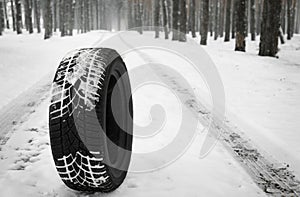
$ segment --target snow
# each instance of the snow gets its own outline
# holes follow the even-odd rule
[[[247,53],[233,53],[234,46],[234,42],[224,43],[220,40],[216,41],[210,41],[208,47],[204,47],[216,65],[220,73],[225,88],[226,98],[226,115],[228,119],[242,130],[246,136],[250,138],[255,145],[279,162],[287,162],[300,178],[300,148],[299,143],[300,139],[300,135],[299,131],[300,123],[299,119],[300,115],[300,63],[300,35],[295,35],[294,39],[280,46],[279,59],[266,57],[261,57],[257,56],[259,48],[259,36],[256,42],[247,41]]]
[[[297,131],[300,123],[297,119],[300,113],[300,93],[299,62],[300,36],[296,34],[294,40],[280,47],[279,59],[257,56],[258,48],[258,42],[247,42],[247,53],[241,53],[234,52],[234,42],[225,43],[221,40],[215,41],[209,40],[208,46],[203,48],[209,55],[217,67],[225,89],[226,99],[226,118],[243,131],[244,135],[263,151],[280,162],[288,162],[296,172],[300,175],[300,149],[299,145],[300,135]],[[129,173],[123,185],[116,191],[105,196],[219,196],[226,194],[230,196],[261,196],[265,195],[256,185],[247,173],[221,143],[217,143],[210,153],[204,158],[199,158],[199,153],[207,134],[202,125],[198,125],[195,138],[184,154],[165,168],[145,173]],[[61,181],[55,169],[50,150],[47,121],[49,99],[35,108],[35,113],[31,114],[27,121],[15,127],[14,132],[5,145],[0,147],[0,196],[97,196],[100,194],[92,194],[76,192],[68,189]],[[39,81],[45,75],[53,75],[59,62],[66,53],[76,48],[96,46],[105,46],[105,42],[101,43],[96,40],[113,37],[117,33],[95,32],[63,38],[56,36],[49,40],[43,42],[42,35],[14,35],[10,32],[5,32],[4,36],[0,38],[0,101],[0,109],[21,93]],[[186,106],[182,105],[174,93],[158,84],[151,84],[136,89],[133,97],[135,113],[135,123],[140,126],[147,126],[152,120],[154,128],[161,124],[154,112],[149,116],[154,103],[164,106],[166,121],[164,127],[159,133],[145,140],[135,136],[134,147],[134,153],[145,153],[165,147],[175,136],[176,127],[180,124],[180,115],[185,112],[191,120],[196,117]],[[195,91],[197,98],[207,105],[212,104],[206,82],[193,71],[188,62],[171,53],[151,48],[140,49],[141,54],[148,54],[142,58],[138,52],[132,52],[122,53],[129,70],[133,70],[143,64],[155,61],[172,67],[185,78]],[[152,39],[153,33],[146,33],[136,41],[142,40],[147,44],[155,43],[159,46],[167,46],[171,49],[185,51],[185,54],[198,55],[195,47],[187,43],[182,43]],[[145,67],[143,71],[149,76],[141,76],[131,75],[132,80],[138,82],[148,77],[156,79],[159,75],[149,68]],[[117,49],[124,52],[128,49],[128,45],[116,42]],[[131,168],[141,161],[134,155]],[[132,37],[128,37],[129,41],[138,35],[132,32]],[[162,155],[157,155],[157,161],[163,160]],[[183,130],[189,130],[187,125]]]
[[[105,32],[99,35],[99,32],[92,32],[86,35],[76,35],[73,37],[66,37],[62,38],[56,35],[49,40],[43,41],[43,34],[39,34],[25,35],[27,34],[17,35],[7,29],[3,36],[0,37],[0,84],[2,84],[0,90],[0,108],[4,106],[21,93],[39,81],[43,76],[48,75],[54,76],[55,71],[59,63],[66,54],[72,50],[79,48],[90,47],[100,39],[105,38],[106,34]],[[3,85],[8,84],[10,85]]]
[[[193,145],[185,155],[173,164],[163,169],[154,172],[146,173],[129,173],[125,183],[115,192],[106,196],[164,196],[168,194],[174,196],[196,196],[200,195],[211,196],[220,196],[225,192],[232,196],[240,196],[244,194],[251,196],[263,195],[247,174],[224,148],[219,144],[210,155],[204,159],[199,159],[200,133]],[[83,193],[75,192],[66,188],[60,180],[55,169],[49,145],[48,129],[46,120],[48,115],[45,111],[49,101],[45,101],[36,111],[36,113],[31,116],[30,120],[21,126],[2,149],[0,163],[1,167],[0,172],[0,196],[97,196],[100,194],[88,195]]]

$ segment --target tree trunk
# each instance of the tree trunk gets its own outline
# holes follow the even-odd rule
[[[257,3],[257,13],[256,28],[256,34],[259,35],[261,31],[261,24],[262,8],[263,4],[262,1],[264,0],[258,0]]]
[[[268,56],[275,57],[278,51],[278,39],[280,27],[280,19],[281,5],[282,1],[280,0],[264,0],[263,14],[262,23],[262,29],[261,33],[260,44],[259,55],[262,56]]]
[[[287,0],[287,39],[290,40],[291,40],[292,36],[292,22],[293,24],[292,17],[292,1],[294,0]]]
[[[287,8],[286,4],[286,0],[282,0],[282,4],[281,19],[281,25],[283,34],[286,34],[286,11],[287,13],[286,6]]]
[[[202,24],[201,27],[201,39],[200,44],[203,45],[207,45],[207,39],[209,18],[209,0],[203,0],[203,10],[202,15],[203,13],[201,24]]]
[[[154,10],[155,14],[154,12],[154,18],[155,34],[155,38],[159,38],[160,28],[159,24],[160,14],[160,0],[155,0]]]
[[[11,7],[11,11],[13,26],[13,31],[16,31],[16,23],[15,14],[15,10],[13,0],[10,0]]]
[[[225,32],[225,37],[224,41],[227,42],[231,41],[230,40],[230,33],[231,17],[231,10],[232,2],[231,0],[227,0],[226,3],[226,17]]]
[[[34,0],[34,13],[37,29],[38,33],[41,33],[40,18],[41,15],[40,10],[40,1],[38,0]]]
[[[59,21],[60,25],[59,24],[60,28],[61,36],[63,37],[67,35],[67,29],[68,31],[67,24],[68,19],[67,16],[67,0],[60,0],[59,13],[60,23]],[[84,1],[85,3],[88,1]],[[85,25],[87,25],[86,23]]]
[[[89,19],[90,23],[89,24],[90,30],[94,30],[94,20],[93,22],[94,17],[92,16],[94,16],[93,5],[93,1],[92,0],[88,0],[89,2]],[[117,16],[116,18],[118,18]]]
[[[143,12],[143,5],[142,0],[138,0],[138,4],[137,6],[138,10],[137,8],[138,14],[138,29],[137,29],[140,34],[143,34],[143,20],[142,22],[143,18],[142,20]]]
[[[162,4],[163,16],[163,23],[165,35],[165,39],[169,39],[169,35],[168,24],[168,19],[169,21],[168,16],[168,15],[167,11],[168,13],[167,6],[168,8],[167,1],[168,0],[162,0]]]
[[[299,34],[300,32],[300,3],[298,0],[297,5],[297,13],[296,24],[296,28],[295,33]]]
[[[17,34],[21,34],[22,32],[22,16],[21,1],[19,0],[15,0],[16,12],[16,26]]]
[[[89,4],[89,0],[84,0],[84,24],[83,22],[84,26],[84,32],[86,32],[90,31],[90,27],[89,23],[90,25],[89,15],[89,11],[90,7]]]
[[[225,4],[225,0],[221,0],[220,3],[220,21],[219,30],[219,34],[221,38],[224,36],[224,12]]]
[[[133,19],[132,12],[133,12],[132,5],[132,0],[129,0],[128,3],[128,14],[127,12],[128,16],[127,14],[128,25],[128,29],[130,29],[134,27],[133,23]]]
[[[250,24],[251,40],[254,41],[255,41],[256,37],[255,20],[255,0],[250,0]]]
[[[214,30],[214,34],[215,32],[214,36],[214,40],[218,40],[217,39],[219,35],[219,25],[218,21],[219,21],[218,19],[219,13],[218,9],[219,10],[218,8],[219,4],[219,0],[215,0],[215,15]]]
[[[186,0],[180,0],[180,32],[179,41],[184,42],[186,42],[186,38],[187,24],[187,13],[186,4]]]
[[[68,24],[69,31],[68,35],[71,36],[73,35],[74,24],[75,8],[75,2],[73,0],[69,0],[69,14],[68,19],[69,17]]]
[[[167,0],[167,2],[168,8],[167,6],[168,14],[168,19],[169,33],[170,33],[172,26],[172,0]]]
[[[192,35],[193,39],[194,38],[196,37],[196,33],[195,26],[196,25],[195,21],[196,17],[195,19],[196,15],[195,17],[196,11],[196,0],[190,0],[190,28]]]
[[[173,35],[172,40],[179,40],[179,3],[178,5],[179,1],[177,0],[173,0],[173,18],[172,16],[173,24],[172,26],[174,27],[172,28],[173,30]]]
[[[245,52],[246,50],[246,44],[245,39],[247,31],[246,28],[247,24],[246,11],[247,7],[246,6],[246,0],[238,0],[237,3],[236,9],[237,9],[236,28],[236,42],[235,51],[240,51]]]
[[[232,5],[232,24],[231,29],[232,27],[231,31],[232,33],[230,34],[232,34],[231,38],[234,39],[235,37],[236,32],[236,28],[237,12],[236,8],[237,2],[237,0],[233,0]]]
[[[45,13],[44,17],[45,29],[44,39],[49,39],[52,35],[52,29],[53,31],[52,24],[52,13],[51,0],[45,0],[45,7],[44,11]]]
[[[292,13],[291,20],[291,35],[293,38],[293,35],[295,31],[295,23],[296,9],[296,2],[298,1],[294,0],[293,0],[292,5],[292,10],[291,15]]]
[[[99,20],[100,22],[99,17],[99,0],[96,0],[96,6],[95,4],[96,12],[96,29],[99,30],[100,28]]]
[[[57,1],[59,0],[53,0],[53,27],[54,25],[53,29],[54,27],[54,32],[56,32],[57,28]]]
[[[4,11],[3,13],[4,4],[1,0],[0,2],[0,36],[1,36],[4,29]]]
[[[83,30],[85,30],[84,25],[84,2],[81,0],[80,3],[79,7],[80,5],[80,25],[81,33],[82,33],[86,32]]]
[[[6,0],[3,0],[4,4],[4,13],[6,21],[6,27],[9,29],[10,28],[8,16],[7,11],[7,4]]]
[[[29,0],[25,0],[25,15],[27,23],[27,27],[30,34],[33,33],[33,29],[32,14],[32,8],[31,1]]]
[[[280,26],[279,35],[281,43],[281,44],[285,44],[285,41],[283,32],[281,27]]]
[[[214,3],[213,5],[213,0],[210,0],[210,4],[209,17],[209,28],[211,38],[213,35],[213,21],[214,23],[213,16],[214,16],[213,13],[213,7]]]

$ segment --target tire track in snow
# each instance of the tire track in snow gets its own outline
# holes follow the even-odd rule
[[[51,87],[51,81],[52,73],[49,73],[31,87],[22,93],[14,99],[9,103],[0,109],[0,146],[5,145],[8,140],[13,133],[15,129],[27,119],[29,115],[35,112],[35,108],[43,101],[47,98]]]
[[[227,120],[218,120],[221,124],[214,122],[212,125],[215,137],[220,133],[222,137],[218,140],[223,143],[228,151],[231,152],[234,157],[244,168],[252,178],[257,185],[267,194],[278,196],[300,196],[300,182],[289,168],[288,164],[283,164],[273,160],[270,156],[264,155],[252,144],[248,138],[242,135],[242,131],[235,127]],[[155,74],[175,91],[179,93],[180,100],[191,110],[193,111],[202,125],[207,127],[211,124],[212,115],[202,103],[199,99],[195,98],[191,93],[186,91],[187,89],[181,86],[180,79],[177,79],[173,76],[169,76],[168,73],[156,67],[152,69]],[[147,63],[153,62],[152,58],[147,54],[137,50],[134,51]],[[125,45],[131,49],[135,48],[123,39],[119,34],[120,39]]]

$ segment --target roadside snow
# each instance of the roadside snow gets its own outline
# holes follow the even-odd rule
[[[207,47],[204,47],[216,65],[222,78],[225,89],[226,97],[226,115],[228,119],[245,133],[245,136],[250,138],[255,145],[279,162],[286,162],[295,172],[299,179],[300,175],[300,134],[299,130],[300,126],[300,90],[300,35],[295,35],[293,39],[285,44],[280,46],[279,59],[267,57],[262,57],[258,56],[259,44],[259,36],[256,42],[247,41],[247,53],[234,52],[234,42],[224,43],[223,40],[214,41],[210,40]]]
[[[6,30],[3,36],[0,37],[0,87],[0,108],[4,106],[17,96],[40,80],[44,75],[52,75],[53,77],[56,69],[63,56],[68,52],[77,48],[90,47],[97,41],[103,38],[102,36],[107,33],[100,34],[97,32],[92,32],[82,35],[76,35],[72,37],[66,37],[62,38],[56,35],[49,40],[43,40],[43,34],[32,34],[30,35],[25,33],[21,35],[17,35],[13,32]]]

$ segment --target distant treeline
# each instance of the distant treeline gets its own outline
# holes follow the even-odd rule
[[[74,29],[79,33],[84,33],[93,30],[116,30],[135,29],[142,34],[144,30],[154,30],[156,39],[160,36],[160,32],[164,31],[164,36],[167,40],[172,34],[172,40],[177,40],[185,42],[187,33],[190,33],[195,38],[198,31],[201,36],[200,44],[207,45],[207,36],[212,36],[216,40],[223,37],[225,42],[236,37],[236,45],[235,50],[240,51],[245,51],[246,47],[245,37],[251,34],[251,40],[255,40],[257,35],[261,35],[260,55],[264,55],[275,56],[278,50],[277,47],[278,38],[284,43],[286,37],[289,41],[295,33],[299,33],[300,29],[300,0],[0,0],[0,36],[5,28],[11,28],[19,34],[25,29],[30,33],[34,33],[34,27],[39,34],[44,28],[44,39],[50,38],[54,32],[59,31],[61,36],[72,36]]]

